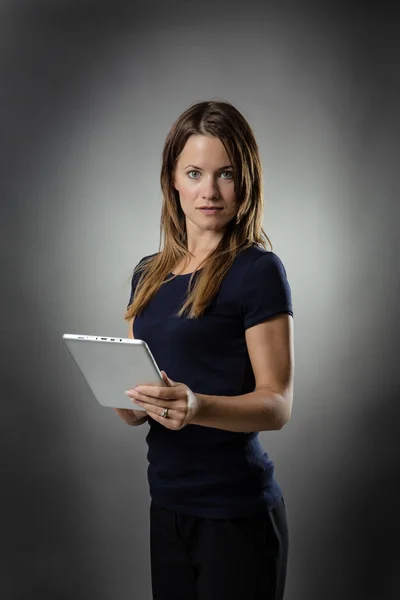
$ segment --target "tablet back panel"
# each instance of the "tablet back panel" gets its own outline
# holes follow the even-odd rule
[[[133,403],[123,392],[141,384],[165,385],[157,365],[145,341],[126,338],[110,338],[106,337],[69,334],[64,334],[63,339],[67,347],[94,395],[99,403],[104,406],[140,410],[144,410]]]

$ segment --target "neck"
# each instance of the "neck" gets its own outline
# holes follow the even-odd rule
[[[190,221],[186,220],[187,250],[195,257],[200,257],[202,258],[213,251],[219,244],[224,234],[224,230],[202,230],[198,228]]]

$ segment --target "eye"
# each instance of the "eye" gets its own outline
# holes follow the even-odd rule
[[[199,171],[195,170],[192,170],[186,173],[191,179],[198,179],[199,177],[191,175],[194,174],[200,175]],[[221,175],[224,174],[228,176],[226,177],[221,177],[224,179],[229,179],[227,180],[233,179],[233,172],[231,171],[223,171],[222,170]]]

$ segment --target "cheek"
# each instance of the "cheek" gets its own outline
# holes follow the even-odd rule
[[[183,184],[181,183],[179,187],[179,191],[181,202],[189,202],[194,200],[197,198],[197,194],[196,190],[194,186],[189,184]]]
[[[229,193],[227,199],[229,203],[230,208],[232,211],[236,211],[238,208],[238,204],[239,204],[237,200],[236,193],[233,191]]]
[[[180,187],[180,193],[185,196],[189,195],[191,190],[190,191],[190,186],[186,184],[182,184],[181,182]]]

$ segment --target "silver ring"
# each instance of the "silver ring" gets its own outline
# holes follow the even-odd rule
[[[161,414],[161,417],[167,418],[168,414],[168,410],[170,409],[167,408],[163,408],[163,410]]]

